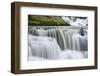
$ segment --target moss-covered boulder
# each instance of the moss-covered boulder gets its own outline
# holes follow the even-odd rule
[[[61,16],[43,16],[39,15],[41,16],[37,15],[29,15],[28,18],[28,26],[69,26],[69,24],[65,23],[63,19],[62,20]]]

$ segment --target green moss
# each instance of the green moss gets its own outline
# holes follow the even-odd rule
[[[42,26],[64,26],[69,24],[66,24],[62,18],[60,17],[62,16],[39,16],[33,15],[29,15],[28,18],[28,25],[31,26],[37,26],[35,25]]]

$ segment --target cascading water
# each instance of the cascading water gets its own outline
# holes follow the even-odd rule
[[[87,49],[88,51],[87,47],[88,41],[86,36],[81,36],[78,32],[78,30],[74,29],[63,30],[59,28],[57,29],[58,28],[54,29],[55,28],[46,29],[46,30],[42,28],[41,29],[31,28],[33,29],[29,29],[29,39],[28,37],[29,47],[28,52],[29,52],[28,54],[30,58],[29,57],[29,61],[30,59],[31,61],[33,56],[33,60],[37,60],[35,59],[39,60],[54,59],[68,59],[83,58],[87,58]]]
[[[30,38],[29,42],[31,49],[32,53],[31,51],[32,55],[33,56],[37,56],[43,58],[52,59],[56,59],[59,57],[57,57],[59,54],[61,50],[58,45],[55,39],[50,37],[46,37],[38,36],[39,37],[35,36],[29,35],[29,40]],[[29,49],[30,51],[30,48]]]

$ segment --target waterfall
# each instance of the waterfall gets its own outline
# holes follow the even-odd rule
[[[30,45],[32,51],[32,55],[35,56],[36,56],[49,59],[56,59],[59,57],[56,57],[60,54],[59,53],[61,50],[57,43],[55,39],[51,37],[46,37],[38,36],[40,37],[35,36],[31,36],[31,34],[29,37],[30,41],[28,42],[32,45]]]
[[[77,30],[69,29],[68,31],[64,31],[64,33],[66,44],[67,49],[73,50],[73,37],[72,39],[73,34],[76,34],[77,32]],[[75,50],[75,49],[74,48],[74,50]]]
[[[83,36],[81,36],[78,32],[78,30],[74,29],[76,30],[71,29],[69,30],[64,32],[65,38],[67,49],[72,50],[85,51],[89,50],[88,49],[88,40],[87,35]]]
[[[51,37],[55,38],[56,39],[58,44],[62,50],[66,49],[66,44],[64,35],[62,30],[60,29],[51,29],[49,30],[48,31],[48,36]]]
[[[59,28],[49,28],[51,29],[47,28],[49,29],[40,28],[36,29],[38,28],[31,28],[33,29],[29,29],[28,40],[28,55],[31,59],[31,61],[33,56],[33,60],[40,59],[38,60],[54,59],[68,59],[83,58],[87,58],[88,56],[87,57],[88,53],[87,55],[88,47],[88,40],[87,35],[82,36],[79,34],[79,30],[75,29],[68,29],[64,30]]]

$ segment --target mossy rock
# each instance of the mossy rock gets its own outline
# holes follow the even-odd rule
[[[69,26],[69,24],[66,24],[62,18],[60,17],[62,16],[45,16],[33,15],[29,15],[28,18],[28,26],[67,26],[65,25]]]

